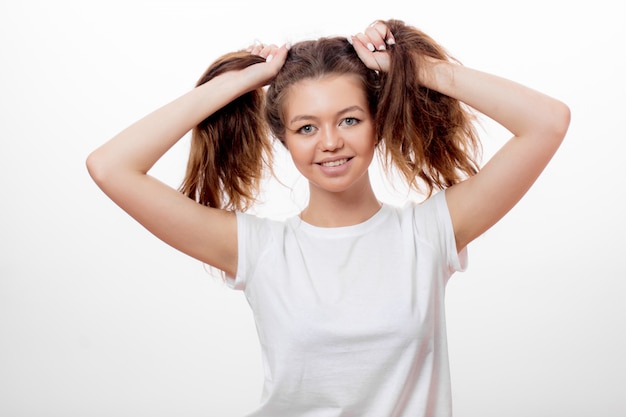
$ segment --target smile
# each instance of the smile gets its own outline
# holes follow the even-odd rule
[[[335,167],[343,164],[347,162],[349,159],[346,158],[338,160],[320,163],[321,166],[331,167]]]

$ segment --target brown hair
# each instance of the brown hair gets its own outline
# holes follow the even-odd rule
[[[265,166],[271,169],[272,155],[272,143],[270,139],[269,132],[261,111],[264,105],[265,91],[260,88],[242,95],[207,118],[193,129],[190,151],[186,174],[179,190],[184,194],[204,205],[233,210],[245,210],[253,204],[257,196]],[[211,65],[198,81],[196,86],[202,85],[217,76],[228,71],[239,70],[266,60],[260,57],[246,52],[235,52],[223,56]]]
[[[359,76],[368,100],[369,108],[372,115],[376,114],[380,87],[380,79],[378,73],[367,68],[358,57],[353,47],[345,38],[334,37],[315,40],[303,41],[292,46],[287,56],[286,62],[268,88],[265,110],[265,117],[274,136],[284,143],[285,128],[284,109],[285,97],[290,87],[299,81],[307,79],[318,79],[331,74],[349,74]]]
[[[419,73],[424,57],[455,61],[445,50],[426,34],[398,20],[385,21],[396,41],[388,48],[390,55],[390,69],[386,74],[367,69],[346,38],[334,37],[303,41],[292,46],[282,68],[270,85],[266,93],[261,89],[245,94],[208,118],[194,129],[188,169],[181,191],[203,204],[224,208],[241,210],[252,206],[265,165],[271,169],[271,144],[267,129],[282,142],[285,132],[283,107],[285,95],[290,87],[300,80],[320,78],[330,74],[356,74],[361,78],[375,122],[384,164],[388,170],[394,168],[400,172],[410,187],[428,193],[446,188],[478,172],[479,141],[474,128],[472,113],[457,100],[427,88],[419,83]],[[240,69],[264,60],[245,52],[226,55],[214,63],[200,80],[199,85],[228,70]]]
[[[457,100],[421,85],[418,77],[421,65],[426,57],[458,62],[430,37],[421,31],[398,20],[392,20],[385,22],[397,42],[391,47],[389,72],[382,75],[383,81],[376,116],[376,123],[379,127],[379,133],[384,140],[387,168],[390,163],[400,171],[409,185],[416,189],[420,189],[419,179],[424,184],[429,195],[436,189],[444,189],[461,181],[468,176],[476,174],[479,169],[477,159],[480,155],[480,143],[473,124],[474,116]]]

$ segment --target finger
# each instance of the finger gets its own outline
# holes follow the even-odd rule
[[[269,62],[276,58],[280,58],[283,62],[286,57],[287,53],[290,47],[290,43],[286,43],[279,47],[275,45],[272,45],[272,47],[266,57],[265,57],[267,62]]]
[[[375,45],[377,50],[382,50],[386,49],[385,45],[391,45],[395,44],[395,39],[392,33],[386,24],[382,20],[377,20],[371,24],[367,29],[366,27],[365,33],[372,41],[373,45]]]
[[[386,45],[384,36],[386,35],[383,31],[382,35],[377,27],[368,27],[365,32],[365,36],[369,39],[370,45],[374,45],[375,50],[386,50]]]
[[[371,52],[376,52],[377,48],[371,38],[367,35],[363,33],[359,33],[355,35],[354,34],[353,39],[357,39],[360,43],[364,45],[365,48]]]
[[[266,58],[267,63],[273,62],[279,69],[283,65],[286,59],[288,51],[290,48],[290,44],[286,43],[280,47],[275,47]]]
[[[386,38],[386,32],[382,32],[382,30],[386,30],[386,27],[381,28],[370,27],[366,29],[365,33],[360,33],[355,35],[371,52],[380,51],[384,51],[387,49],[387,45],[392,45],[395,41],[392,40],[391,43],[387,43]]]
[[[272,51],[278,48],[276,45],[271,44],[269,45],[263,45],[263,46],[258,54],[260,56],[264,58],[266,58],[270,55]]]
[[[259,62],[258,64],[252,65],[245,69],[250,75],[251,79],[256,87],[261,87],[266,85],[272,81],[285,63],[288,51],[286,44],[280,47],[281,48],[276,47],[273,49],[269,48],[269,53],[265,59],[265,62]]]
[[[381,70],[379,65],[375,58],[372,50],[373,46],[371,43],[368,46],[369,40],[363,36],[356,35],[352,37],[351,42],[357,54],[361,60],[368,68],[376,70]]]
[[[246,50],[249,52],[254,55],[259,55],[262,50],[264,46],[260,41],[256,40],[255,40],[253,44],[249,46]]]

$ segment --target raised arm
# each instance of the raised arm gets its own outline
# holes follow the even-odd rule
[[[91,176],[101,189],[117,204],[150,231],[165,242],[185,253],[232,275],[236,274],[237,256],[236,219],[234,213],[201,205],[147,174],[150,169],[160,157],[197,124],[242,94],[264,85],[272,79],[281,67],[286,55],[286,48],[272,48],[273,59],[265,63],[253,65],[241,71],[225,73],[214,78],[143,118],[127,128],[90,154],[87,159],[87,167]]]
[[[416,67],[421,69],[418,77],[422,85],[460,101],[498,122],[513,134],[513,138],[500,149],[476,175],[447,189],[446,196],[454,228],[458,251],[463,248],[501,219],[524,195],[546,166],[560,145],[569,126],[570,114],[568,107],[559,101],[514,82],[451,62],[416,56],[415,59],[423,58]],[[394,36],[384,22],[377,21],[352,39],[355,49],[362,60],[369,68],[386,72],[390,64],[388,49],[395,43]]]
[[[570,118],[569,108],[561,102],[517,83],[459,65],[446,62],[432,61],[421,78],[426,86],[463,102],[494,120],[510,131],[514,135],[485,165],[478,174],[446,190],[446,196],[455,232],[457,249],[461,249],[496,223],[522,198],[546,166],[560,145],[568,129]]]

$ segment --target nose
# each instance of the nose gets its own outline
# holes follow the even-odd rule
[[[324,128],[319,136],[319,144],[320,150],[325,151],[334,151],[343,147],[343,139],[340,131],[333,127]]]

